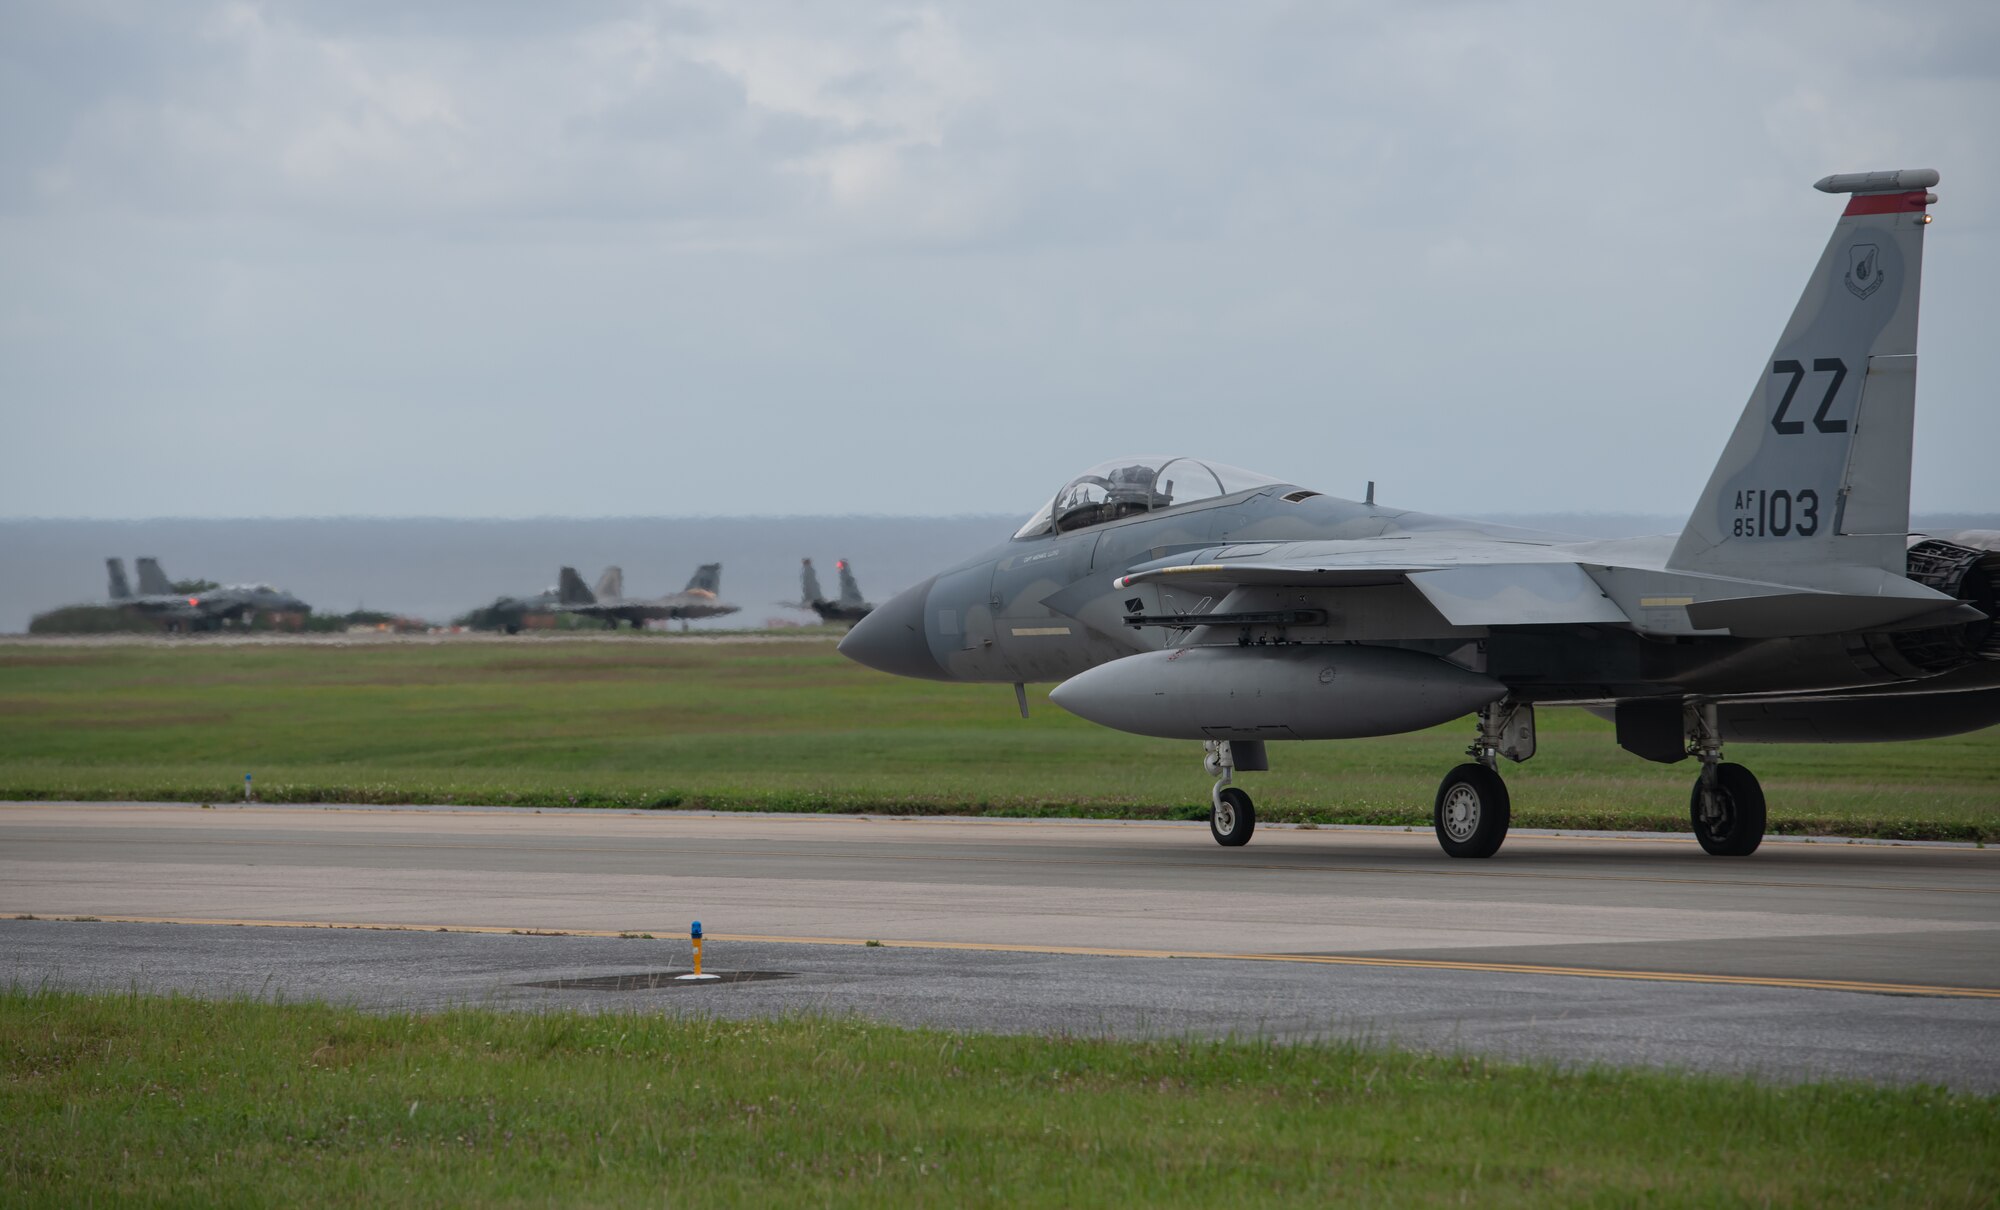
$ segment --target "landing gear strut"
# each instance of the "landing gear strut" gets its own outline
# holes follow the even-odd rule
[[[1228,847],[1237,847],[1248,843],[1255,829],[1255,811],[1252,799],[1244,790],[1230,785],[1232,774],[1241,757],[1251,756],[1247,751],[1239,755],[1231,741],[1210,741],[1204,743],[1204,768],[1216,777],[1211,796],[1211,833],[1218,844]],[[1263,759],[1241,761],[1244,768],[1265,768]]]
[[[1478,714],[1479,734],[1466,753],[1472,760],[1451,770],[1441,782],[1434,804],[1434,830],[1446,855],[1456,858],[1487,858],[1499,851],[1510,825],[1511,803],[1507,788],[1496,767],[1499,755],[1518,762],[1533,756],[1535,744],[1533,706],[1504,699],[1482,709]]]
[[[1722,762],[1722,742],[1713,704],[1690,705],[1687,713],[1691,754],[1701,761],[1702,769],[1689,798],[1691,823],[1699,844],[1708,854],[1719,856],[1746,856],[1754,853],[1761,843],[1767,822],[1766,802],[1759,782],[1745,766]]]

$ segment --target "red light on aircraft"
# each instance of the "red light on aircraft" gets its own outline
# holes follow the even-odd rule
[[[199,604],[199,597],[188,597],[188,603],[190,607],[197,607]]]
[[[837,569],[842,570],[846,570],[846,564],[844,560],[838,560],[836,564]]]

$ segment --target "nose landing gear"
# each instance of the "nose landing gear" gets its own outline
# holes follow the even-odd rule
[[[1228,847],[1237,847],[1248,843],[1255,826],[1255,809],[1250,796],[1243,790],[1232,787],[1224,788],[1219,783],[1212,796],[1211,833],[1218,844]]]
[[[1252,799],[1245,791],[1230,785],[1234,769],[1260,770],[1269,768],[1261,741],[1211,741],[1204,742],[1204,769],[1216,778],[1211,797],[1211,834],[1219,845],[1237,847],[1248,843],[1255,829],[1255,811]]]

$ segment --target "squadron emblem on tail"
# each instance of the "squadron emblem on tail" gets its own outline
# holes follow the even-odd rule
[[[1879,261],[1879,247],[1874,244],[1857,244],[1849,249],[1850,267],[1845,277],[1845,286],[1858,298],[1867,299],[1881,286],[1883,278]]]

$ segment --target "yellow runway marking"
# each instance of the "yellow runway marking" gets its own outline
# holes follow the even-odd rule
[[[817,858],[846,861],[983,863],[1147,869],[1188,869],[1209,872],[1250,871],[1631,883],[1747,888],[1939,894],[2000,895],[2000,887],[1953,887],[1835,882],[1825,883],[1716,878],[1686,878],[1632,874],[1586,874],[1536,870],[1405,868],[1379,866],[1201,860],[1075,858],[1049,855],[1007,856],[983,853],[925,853],[804,851],[761,848],[750,850],[684,847],[644,842],[616,845],[557,845],[533,843],[447,843],[351,840],[334,837],[265,840],[195,836],[164,836],[145,840],[147,846],[308,847],[547,854],[564,853],[602,853],[701,856]],[[14,837],[14,844],[68,843],[70,838]]]
[[[1907,984],[1846,980],[1611,969],[1534,964],[1367,956],[1229,952],[832,937],[735,934],[709,934],[704,940],[719,943],[799,944],[1080,956],[1255,962],[1535,975],[1957,998],[2000,999],[2000,988]],[[429,925],[393,922],[356,922],[136,916],[94,916],[93,921],[119,923],[458,933],[616,938],[650,931],[654,940],[679,940],[679,930],[603,930],[463,925]]]

